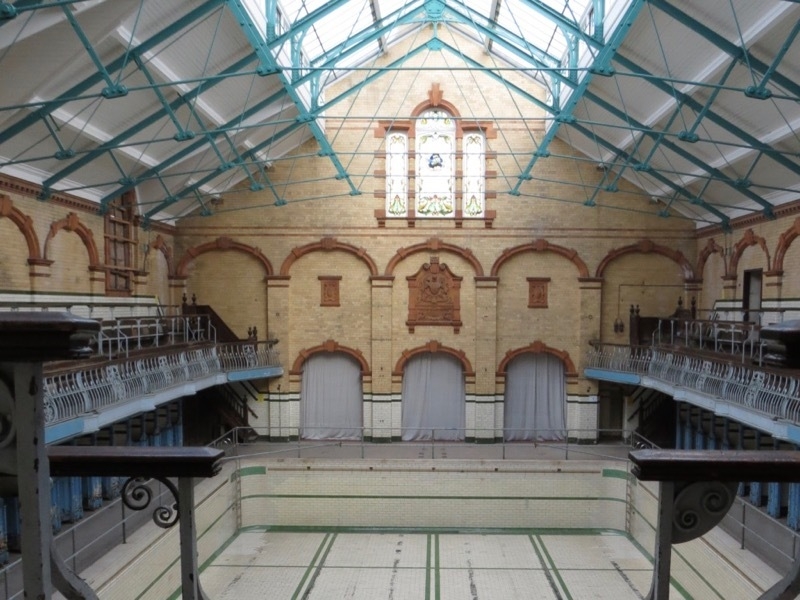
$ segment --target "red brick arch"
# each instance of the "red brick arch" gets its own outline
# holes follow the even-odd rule
[[[574,264],[578,270],[579,277],[589,277],[589,273],[588,268],[584,261],[580,258],[576,250],[553,244],[543,239],[538,239],[533,242],[509,248],[503,251],[501,255],[495,262],[491,270],[491,276],[497,276],[501,267],[514,256],[529,252],[551,252],[562,256]]]
[[[777,246],[773,263],[773,271],[783,271],[783,263],[786,252],[793,242],[800,234],[800,217],[798,217],[790,227],[780,235]]]
[[[297,247],[292,250],[281,266],[280,273],[281,276],[288,276],[290,269],[294,262],[304,255],[321,251],[325,252],[336,251],[342,251],[352,254],[365,263],[370,272],[373,277],[378,275],[377,265],[364,248],[359,248],[353,245],[341,242],[331,237],[326,237],[317,242],[313,242],[306,245]]]
[[[73,232],[77,234],[83,243],[87,251],[90,267],[99,267],[100,263],[98,251],[93,236],[92,231],[84,224],[80,220],[76,213],[70,212],[62,219],[51,224],[49,232],[44,244],[44,258],[48,259],[48,251],[49,245],[52,240],[62,229],[68,232]]]
[[[427,241],[404,248],[400,248],[388,263],[385,273],[386,276],[392,276],[395,269],[399,263],[410,255],[421,252],[451,252],[461,257],[471,264],[474,270],[475,276],[483,276],[484,272],[482,266],[471,250],[444,242],[437,238],[432,238]]]
[[[719,253],[725,263],[725,271],[727,274],[727,260],[726,260],[723,247],[719,246],[713,238],[709,238],[705,246],[699,253],[696,271],[698,278],[702,279],[705,266],[709,258],[713,253]]]
[[[634,244],[611,250],[603,259],[598,266],[596,273],[596,278],[602,278],[607,267],[614,261],[624,255],[629,254],[647,254],[652,253],[664,256],[676,263],[682,269],[684,280],[689,281],[695,279],[693,268],[682,252],[665,247],[650,240],[641,240]]]
[[[254,257],[262,266],[267,276],[273,275],[273,270],[269,261],[263,254],[260,249],[242,243],[234,240],[228,237],[220,237],[213,241],[205,243],[188,249],[183,256],[177,266],[175,276],[178,278],[184,278],[188,277],[187,267],[198,256],[205,253],[215,251],[234,251],[243,253]]]
[[[174,271],[174,262],[171,248],[167,244],[161,235],[158,235],[155,240],[148,245],[148,250],[153,249],[160,251],[166,260],[168,269],[168,275],[173,275]]]
[[[761,248],[766,257],[767,263],[767,270],[770,270],[770,266],[771,260],[767,246],[766,241],[763,237],[756,235],[752,229],[747,229],[740,240],[734,246],[729,267],[728,275],[735,276],[737,273],[738,263],[745,250],[750,247],[757,245]]]
[[[437,341],[431,339],[427,344],[408,350],[404,350],[397,362],[393,371],[393,375],[402,375],[404,372],[405,365],[413,356],[424,353],[446,353],[456,358],[463,366],[465,376],[475,376],[474,371],[466,355],[463,351],[443,345]]]
[[[33,227],[32,218],[13,206],[13,202],[8,196],[0,195],[0,218],[6,217],[10,219],[18,228],[25,238],[28,249],[28,263],[42,262],[39,246],[38,238]]]
[[[372,374],[366,359],[361,351],[341,345],[333,340],[329,339],[320,345],[300,351],[293,364],[290,374],[297,375],[301,374],[303,365],[308,358],[315,354],[338,352],[346,354],[354,358],[360,364],[362,377]]]
[[[497,373],[498,376],[505,376],[508,364],[515,358],[521,355],[529,353],[538,354],[546,353],[555,356],[564,364],[565,376],[577,376],[577,371],[573,362],[568,352],[551,347],[545,344],[542,341],[538,340],[527,346],[513,350],[508,351],[498,366]]]

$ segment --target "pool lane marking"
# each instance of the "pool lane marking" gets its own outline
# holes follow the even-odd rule
[[[573,600],[571,595],[565,582],[561,576],[559,571],[554,561],[547,550],[545,543],[541,536],[537,535],[536,537],[541,545],[541,549],[550,565],[552,570],[559,582],[562,590],[565,595],[567,600]]]
[[[439,534],[435,534],[435,555],[434,559],[435,563],[435,600],[440,600],[441,592],[440,567],[440,555]]]
[[[427,534],[426,547],[426,557],[425,580],[425,600],[430,600],[431,594],[431,550],[432,534]]]
[[[334,541],[338,534],[335,533],[331,534],[326,534],[319,546],[311,562],[305,572],[292,597],[292,600],[296,600],[299,598],[307,598],[313,585],[332,546]],[[308,586],[305,593],[301,596],[300,595],[306,585],[308,579]],[[314,573],[309,581],[309,576]]]
[[[537,545],[541,543],[541,539],[537,536],[529,535],[528,537],[531,543],[535,553],[539,561],[542,570],[548,582],[556,600],[565,600],[555,581],[543,554],[543,550]]]

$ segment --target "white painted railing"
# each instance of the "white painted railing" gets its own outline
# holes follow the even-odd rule
[[[272,342],[249,342],[244,342],[177,348],[165,347],[161,353],[144,357],[133,357],[75,370],[46,374],[44,379],[45,424],[50,425],[71,419],[83,414],[104,409],[214,375],[239,370],[280,366],[279,355]]]
[[[774,371],[769,371],[733,361],[717,360],[657,347],[639,347],[599,344],[587,353],[584,367],[636,374],[650,377],[680,388],[684,388],[765,414],[772,418],[783,419],[800,426],[800,378]]]

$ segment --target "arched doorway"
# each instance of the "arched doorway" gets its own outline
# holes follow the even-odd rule
[[[310,356],[303,365],[300,400],[300,434],[302,439],[360,439],[363,420],[363,396],[360,364],[352,357],[342,352],[322,352]]]
[[[402,398],[402,437],[403,441],[420,440],[463,440],[465,436],[465,389],[463,367],[458,359],[446,353],[423,352],[414,356],[406,362],[403,375]]]
[[[509,363],[506,373],[506,379],[504,405],[504,439],[509,441],[556,440],[563,440],[565,436],[566,420],[566,393],[564,364],[559,358],[548,353],[525,353],[516,357]]]

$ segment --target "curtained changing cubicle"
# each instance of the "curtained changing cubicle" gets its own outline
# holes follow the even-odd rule
[[[566,394],[565,375],[563,362],[553,355],[544,353],[526,353],[515,358],[509,363],[506,374],[504,406],[504,438],[509,441],[554,440],[563,440],[565,436],[566,408]]]
[[[455,357],[444,353],[424,353],[414,356],[406,363],[403,376],[402,395],[402,437],[403,441],[436,439],[440,440],[463,440],[465,436],[465,413],[466,405],[464,375],[462,365]]]
[[[319,353],[311,356],[304,363],[301,383],[300,416],[301,438],[306,439],[360,439],[363,420],[363,396],[360,366],[356,360],[344,353]]]

